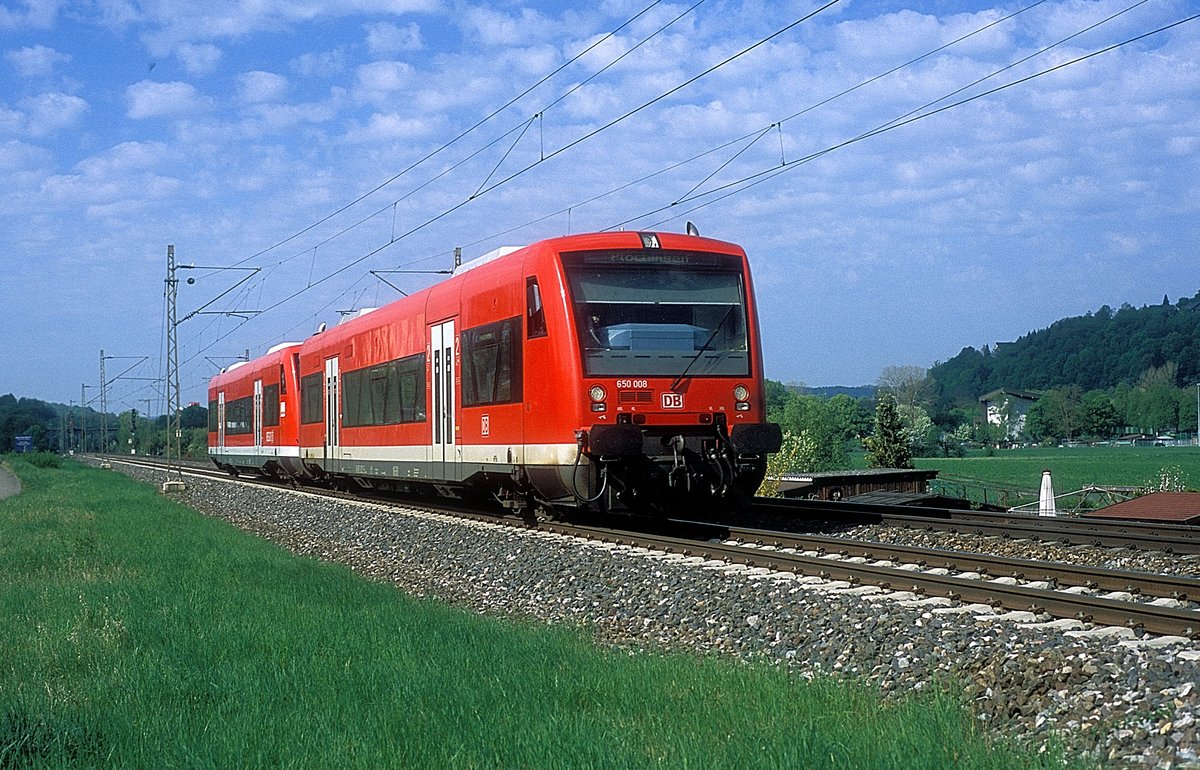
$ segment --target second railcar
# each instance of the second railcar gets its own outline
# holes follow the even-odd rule
[[[298,433],[299,421],[297,372],[300,343],[285,343],[271,348],[265,355],[252,361],[235,364],[214,377],[209,383],[209,456],[217,466],[231,472],[248,471],[281,477],[294,475],[300,471]]]

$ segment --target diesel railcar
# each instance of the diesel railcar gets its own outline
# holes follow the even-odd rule
[[[300,346],[297,342],[273,346],[264,356],[252,361],[236,363],[213,378],[209,385],[209,457],[218,467],[234,473],[243,470],[279,477],[293,476],[298,470],[299,443],[298,439],[299,415],[296,398],[298,387],[297,369]]]
[[[273,461],[273,467],[301,480],[452,497],[485,494],[519,510],[589,507],[608,511],[663,512],[738,500],[752,495],[764,477],[768,453],[779,451],[780,428],[766,422],[758,328],[747,258],[741,247],[716,240],[674,233],[619,232],[565,236],[518,249],[501,249],[458,268],[452,278],[324,331],[279,353],[278,377],[297,376],[286,388],[290,416],[298,412],[295,456]],[[209,396],[219,410],[225,387],[240,398],[257,391],[245,366],[213,379]],[[220,425],[212,433],[214,461],[231,467],[227,424],[222,453]],[[251,419],[251,431],[268,427]]]

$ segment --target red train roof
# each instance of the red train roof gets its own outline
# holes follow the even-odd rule
[[[669,250],[713,252],[746,258],[741,246],[724,241],[679,233],[660,232],[617,231],[579,234],[551,238],[512,250],[502,249],[502,253],[485,261],[468,262],[452,277],[314,335],[301,343],[292,343],[282,347],[290,349],[299,346],[303,356],[314,350],[327,349],[343,343],[356,334],[396,319],[424,317],[434,296],[458,292],[467,280],[485,282],[531,259],[556,259],[560,253],[595,250],[659,248]],[[241,380],[266,365],[278,364],[281,354],[275,351],[217,376],[210,381],[210,388]]]

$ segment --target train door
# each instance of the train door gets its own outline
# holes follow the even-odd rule
[[[456,376],[455,351],[455,322],[451,320],[430,326],[429,380],[432,387],[432,434],[431,473],[437,479],[454,479],[458,475],[455,460],[456,443],[455,426],[455,395],[454,384]]]
[[[335,461],[340,460],[339,430],[340,426],[339,371],[339,360],[337,356],[325,360],[325,450],[326,470],[337,470]]]
[[[223,451],[225,447],[226,427],[226,412],[225,393],[222,391],[218,393],[217,412],[217,448]]]
[[[263,389],[262,380],[255,380],[254,384],[253,407],[253,428],[254,446],[257,450],[263,446]]]

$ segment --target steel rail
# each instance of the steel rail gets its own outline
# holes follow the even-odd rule
[[[887,590],[897,590],[1017,611],[1028,611],[1103,625],[1127,627],[1152,633],[1200,638],[1200,611],[1148,604],[1134,603],[1108,598],[1066,593],[1062,591],[906,570],[864,563],[857,563],[722,543],[702,542],[666,536],[628,533],[616,538],[613,532],[597,528],[554,524],[541,527],[547,531],[688,556],[715,559],[742,565],[848,582],[855,585],[874,585]]]
[[[768,498],[755,498],[751,508],[752,513],[771,516],[820,517],[827,521],[851,524],[884,524],[890,526],[943,530],[1075,544],[1133,548],[1183,554],[1200,554],[1200,527],[1077,518],[992,514],[969,510],[913,508],[909,506],[898,506]]]
[[[1056,585],[1060,583],[1108,591],[1122,591],[1145,596],[1171,598],[1179,600],[1200,601],[1200,578],[1112,569],[1053,561],[1028,560],[1019,558],[823,536],[811,536],[754,529],[730,528],[728,532],[728,539],[778,548],[792,548],[851,557],[912,563],[925,568],[940,568],[963,572],[975,572],[995,578],[1009,577],[1032,582],[1043,581]]]

